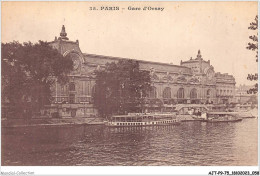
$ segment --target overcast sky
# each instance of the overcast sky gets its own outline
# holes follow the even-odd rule
[[[130,58],[143,60],[164,62],[179,65],[181,60],[187,60],[191,57],[195,58],[200,48],[203,60],[210,60],[216,72],[228,73],[234,75],[238,85],[243,83],[248,84],[252,84],[252,82],[246,80],[247,74],[257,72],[257,64],[255,61],[255,53],[246,49],[247,44],[249,40],[248,36],[257,31],[248,30],[249,25],[254,19],[257,14],[257,2],[97,2],[2,2],[2,42],[9,42],[15,40],[21,42],[29,41],[34,42],[39,40],[48,41],[53,41],[56,35],[58,38],[62,25],[64,24],[70,40],[74,41],[78,39],[82,53],[87,53]],[[130,6],[133,7],[160,7],[165,9],[162,11],[130,11],[126,9]],[[105,11],[103,10],[91,11],[89,7],[97,7],[99,10],[101,6],[117,6],[121,9],[118,11]]]

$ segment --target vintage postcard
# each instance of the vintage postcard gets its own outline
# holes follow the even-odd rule
[[[258,12],[258,1],[228,2],[223,1],[165,2],[142,2],[132,1],[116,2],[79,2],[73,1],[59,2],[23,2],[3,1],[1,7],[1,115],[1,175],[86,174],[159,174],[166,174],[240,175],[259,175],[258,164]],[[17,166],[68,166],[63,169],[52,168],[47,169]],[[214,168],[210,166],[231,166],[224,168]],[[112,166],[100,169],[94,166]],[[172,166],[166,168],[146,166]],[[121,169],[115,166],[126,166]],[[133,168],[128,166],[143,166]],[[256,166],[241,168],[243,166]]]

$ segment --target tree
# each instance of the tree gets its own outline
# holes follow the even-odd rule
[[[253,30],[255,31],[256,29],[256,35],[253,35],[249,36],[249,39],[253,40],[251,41],[253,42],[249,42],[247,47],[245,47],[249,50],[255,51],[256,53],[256,62],[258,62],[258,31],[257,33],[258,27],[258,16],[256,15],[254,22],[250,23],[250,27],[249,25],[248,29]],[[258,79],[258,74],[256,73],[254,74],[248,74],[248,75],[247,79],[253,81],[257,81]],[[248,94],[252,94],[252,93],[254,94],[258,92],[258,83],[256,83],[254,87],[255,88],[252,88],[248,90]]]
[[[120,60],[117,62],[107,63],[104,69],[96,71],[96,82],[94,96],[94,104],[100,113],[103,117],[107,117],[113,114],[124,114],[130,112],[141,112],[144,102],[144,100],[148,93],[151,89],[151,82],[150,75],[148,71],[140,70],[138,61],[128,60]]]
[[[73,63],[70,57],[63,57],[57,50],[52,48],[47,42],[40,41],[37,43],[33,44],[29,42],[21,44],[15,41],[10,43],[2,43],[2,57],[1,61],[2,67],[2,102],[9,102],[9,106],[13,107],[15,114],[19,116],[23,114],[24,111],[29,112],[37,112],[47,104],[49,104],[51,100],[51,87],[56,80],[62,83],[66,83],[68,80],[67,74],[73,69]]]

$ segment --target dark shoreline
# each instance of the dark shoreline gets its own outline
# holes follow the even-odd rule
[[[47,127],[62,126],[60,127],[67,126],[71,126],[90,125],[104,125],[103,119],[99,118],[82,118],[70,119],[72,118],[64,119],[52,119],[50,118],[46,119],[42,119],[38,118],[40,119],[6,119],[1,121],[1,127],[4,128],[10,128],[29,127],[36,127],[40,126],[43,127]]]

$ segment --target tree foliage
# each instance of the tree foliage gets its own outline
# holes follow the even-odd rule
[[[253,35],[249,36],[249,39],[253,40],[251,41],[253,42],[249,42],[247,48],[249,50],[255,51],[256,53],[256,62],[258,62],[258,32],[255,34],[257,35]],[[256,16],[254,22],[250,23],[250,26],[247,28],[251,30],[255,30],[257,31],[258,29],[258,16]]]
[[[130,112],[140,112],[144,103],[144,99],[147,95],[147,94],[151,89],[151,82],[150,75],[148,71],[140,70],[138,61],[128,60],[120,60],[116,63],[107,63],[104,69],[96,71],[96,82],[94,96],[94,104],[100,113],[103,117],[107,117],[113,114],[124,114]]]
[[[64,58],[58,51],[49,46],[47,42],[40,41],[34,44],[30,42],[24,43],[22,44],[18,42],[14,41],[9,43],[2,43],[1,47],[2,51],[2,57],[1,61],[2,67],[2,102],[9,102],[9,105],[13,106],[16,114],[21,114],[25,111],[35,112],[51,101],[51,87],[53,83],[57,80],[61,83],[66,83],[68,80],[67,74],[71,71],[73,67],[73,63],[71,59],[67,57]]]
[[[255,31],[256,31],[256,35],[253,35],[249,36],[249,39],[253,40],[247,44],[249,45],[246,48],[249,50],[255,51],[256,53],[256,62],[258,62],[258,31],[257,33],[258,29],[258,17],[257,14],[254,20],[250,25],[248,28],[249,29]],[[248,74],[248,75],[247,79],[253,81],[257,81],[258,79],[258,74],[256,73],[254,74]],[[248,94],[254,94],[258,92],[258,83],[256,83],[254,87],[255,88],[252,88],[248,90]]]

